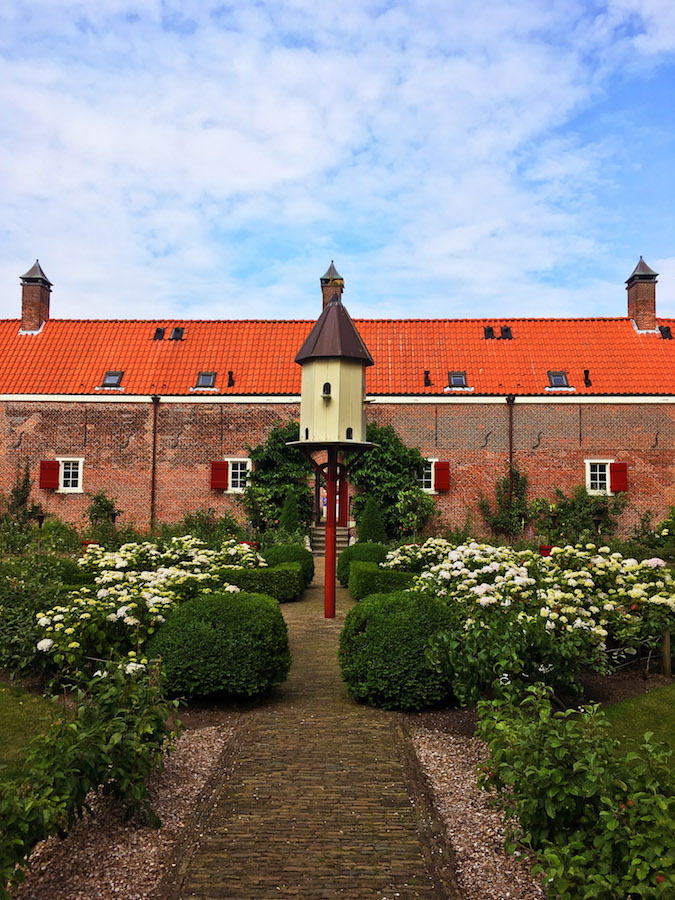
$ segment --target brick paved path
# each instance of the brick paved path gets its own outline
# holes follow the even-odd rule
[[[339,631],[352,601],[345,590],[338,589],[336,620],[323,620],[323,560],[317,560],[317,576],[301,602],[282,606],[289,630],[293,663],[289,679],[266,704],[243,713],[247,721],[236,742],[231,768],[216,787],[215,800],[202,818],[197,841],[189,846],[175,878],[172,898],[252,898],[301,897],[322,900],[329,898],[457,898],[452,858],[442,838],[414,760],[410,744],[399,723],[401,717],[357,705],[349,699],[340,680],[336,654]]]

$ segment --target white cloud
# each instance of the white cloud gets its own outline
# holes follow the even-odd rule
[[[225,6],[209,2],[6,0],[0,15],[0,170],[7,174],[0,189],[5,234],[0,246],[0,314],[18,314],[18,277],[38,255],[55,286],[52,303],[55,316],[149,317],[162,315],[315,317],[319,306],[318,278],[332,257],[347,279],[346,300],[353,314],[477,315],[510,305],[515,315],[543,314],[552,310],[622,314],[625,302],[613,305],[611,242],[598,187],[610,180],[615,137],[589,139],[567,125],[576,113],[590,109],[626,61],[647,60],[670,49],[672,9],[656,0],[616,0],[592,13],[586,3],[486,0],[473,4],[411,0],[391,4],[346,0],[339,9],[307,0]],[[600,266],[580,287],[565,279],[566,269],[586,270]],[[672,268],[662,277],[664,296],[671,297]]]

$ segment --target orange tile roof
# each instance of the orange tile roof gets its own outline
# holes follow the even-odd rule
[[[548,371],[566,371],[574,395],[631,394],[675,395],[675,320],[658,320],[658,324],[671,326],[674,340],[664,340],[660,333],[637,333],[629,318],[563,319],[507,319],[354,320],[357,327],[376,364],[367,370],[367,392],[376,395],[447,395],[448,371],[464,371],[474,395],[556,395],[548,390]],[[300,368],[293,359],[315,322],[311,321],[267,320],[199,321],[49,320],[38,334],[21,336],[19,320],[0,320],[0,394],[97,394],[106,371],[121,370],[124,395],[190,395],[199,371],[216,371],[218,395],[300,395]],[[492,324],[497,337],[503,324],[511,327],[513,340],[485,340],[483,328]],[[184,328],[183,341],[167,340],[174,326]],[[163,341],[153,341],[156,327],[166,328]],[[591,386],[584,386],[584,369],[589,369]],[[431,386],[424,387],[424,371],[428,369]],[[227,387],[229,369],[233,372],[234,387]]]

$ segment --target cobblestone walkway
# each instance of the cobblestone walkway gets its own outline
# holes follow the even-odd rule
[[[405,735],[398,722],[400,717],[357,705],[348,698],[340,679],[336,655],[339,632],[352,601],[346,590],[338,589],[336,620],[323,619],[323,560],[317,560],[317,576],[301,602],[282,606],[289,630],[293,663],[289,679],[267,703],[244,713],[246,724],[240,732],[227,774],[215,788],[215,802],[202,818],[196,842],[189,846],[175,879],[172,899],[304,897],[313,900],[376,898],[457,898],[452,860],[443,842]]]

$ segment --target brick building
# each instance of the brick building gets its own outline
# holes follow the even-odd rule
[[[35,498],[47,512],[78,522],[89,504],[88,495],[104,488],[137,526],[180,518],[186,511],[207,507],[235,510],[249,464],[246,447],[263,441],[275,420],[299,419],[300,368],[293,359],[314,323],[310,321],[198,321],[60,320],[50,316],[51,285],[38,262],[22,278],[21,319],[0,321],[0,490],[6,493],[16,481],[17,467],[29,462]],[[675,321],[656,318],[655,297],[656,275],[641,259],[627,282],[627,316],[614,318],[556,319],[356,320],[356,325],[376,364],[367,372],[368,418],[394,426],[407,444],[418,446],[428,461],[423,486],[435,495],[446,523],[463,526],[468,512],[480,529],[476,505],[481,494],[493,497],[495,482],[507,472],[510,460],[528,475],[531,497],[552,495],[554,485],[567,492],[582,482],[592,491],[628,489],[631,503],[621,522],[625,532],[648,508],[660,519],[675,500]],[[344,286],[333,264],[321,281],[324,305]]]

